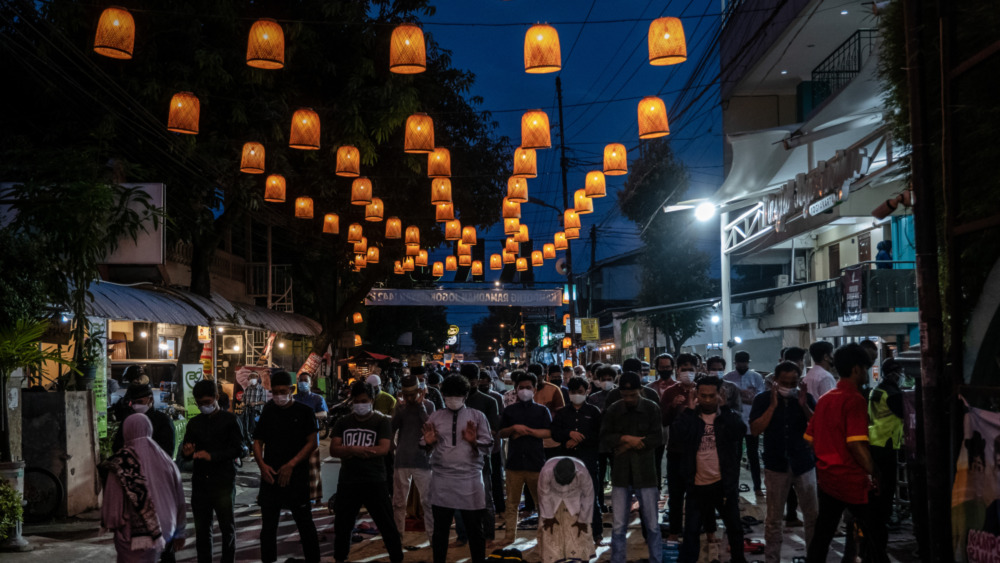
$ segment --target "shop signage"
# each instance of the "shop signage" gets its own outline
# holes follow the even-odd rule
[[[859,268],[852,268],[844,271],[843,278],[844,304],[843,321],[846,323],[861,321],[862,315],[863,279],[863,271]]]
[[[837,201],[835,194],[829,194],[809,206],[809,215],[817,215],[833,208]]]
[[[450,325],[448,329],[447,334],[449,336],[455,336],[459,334],[460,328],[456,325]]]
[[[212,338],[212,332],[211,327],[207,326],[197,326],[198,343],[204,343],[202,344],[211,342]]]
[[[580,318],[581,336],[584,341],[595,342],[600,340],[599,331],[599,324],[597,318]]]
[[[193,394],[194,385],[203,378],[203,368],[202,364],[184,364],[181,366],[183,379],[182,392],[183,396],[182,401],[185,407],[185,411],[188,418],[192,417],[200,413],[197,402]]]
[[[763,220],[767,226],[784,224],[796,214],[814,215],[832,208],[835,204],[846,200],[850,185],[865,174],[870,164],[870,158],[866,147],[859,147],[847,150],[838,150],[833,158],[828,161],[819,161],[814,168],[805,173],[797,174],[794,179],[785,182],[775,194],[764,197]],[[812,206],[817,206],[815,212]]]
[[[548,344],[550,339],[549,328],[547,324],[542,324],[540,327],[540,333],[539,340],[540,346],[544,346]]]
[[[365,305],[374,306],[480,306],[505,305],[528,307],[553,307],[561,305],[560,290],[510,290],[494,289],[484,290],[462,289],[449,290],[445,289],[428,290],[416,289],[387,289],[380,288],[371,290],[365,300]]]

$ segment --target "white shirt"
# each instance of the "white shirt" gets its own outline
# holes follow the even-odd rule
[[[452,411],[447,408],[435,411],[427,420],[435,427],[437,439],[430,458],[432,477],[429,495],[430,504],[463,510],[473,510],[484,509],[486,505],[485,489],[482,478],[483,458],[491,452],[493,440],[488,421],[481,411],[464,406],[459,411]],[[478,456],[473,452],[472,446],[461,437],[469,421],[478,426],[477,436]]]
[[[807,386],[807,391],[817,402],[821,396],[832,390],[836,387],[836,381],[832,374],[818,364],[811,367],[804,378]]]
[[[576,467],[576,473],[572,482],[567,485],[561,485],[555,480],[554,471],[555,466],[561,460],[566,458],[559,456],[548,460],[540,471],[538,479],[539,507],[539,516],[544,519],[549,518],[554,518],[560,504],[565,504],[567,510],[571,515],[576,516],[578,522],[590,523],[593,514],[594,502],[594,495],[593,484],[588,470],[582,462],[575,458],[567,458],[573,460]]]

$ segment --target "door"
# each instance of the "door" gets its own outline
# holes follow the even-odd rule
[[[828,247],[828,278],[832,279],[840,276],[841,263],[840,262],[840,252],[839,243],[834,243]]]
[[[871,239],[870,232],[863,232],[858,235],[858,262],[861,263],[872,261],[871,248]]]

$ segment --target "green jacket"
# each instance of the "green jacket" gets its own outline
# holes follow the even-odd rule
[[[870,422],[869,429],[869,442],[871,446],[899,448],[902,442],[903,430],[902,418],[904,414],[903,407],[903,395],[897,384],[884,380],[871,393],[869,398],[868,413]]]
[[[617,487],[631,486],[635,488],[658,487],[656,468],[655,450],[662,445],[661,413],[658,403],[642,397],[634,408],[628,408],[622,400],[608,406],[603,417],[600,434],[600,450],[613,455],[612,474],[612,486]],[[627,435],[643,437],[644,447],[640,449],[631,449],[619,455],[614,454],[622,435]]]

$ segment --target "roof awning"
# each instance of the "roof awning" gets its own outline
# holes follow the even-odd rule
[[[234,303],[239,315],[242,319],[241,325],[246,327],[283,333],[310,336],[319,335],[322,331],[322,326],[317,322],[305,316],[292,313],[286,313],[252,305]]]

